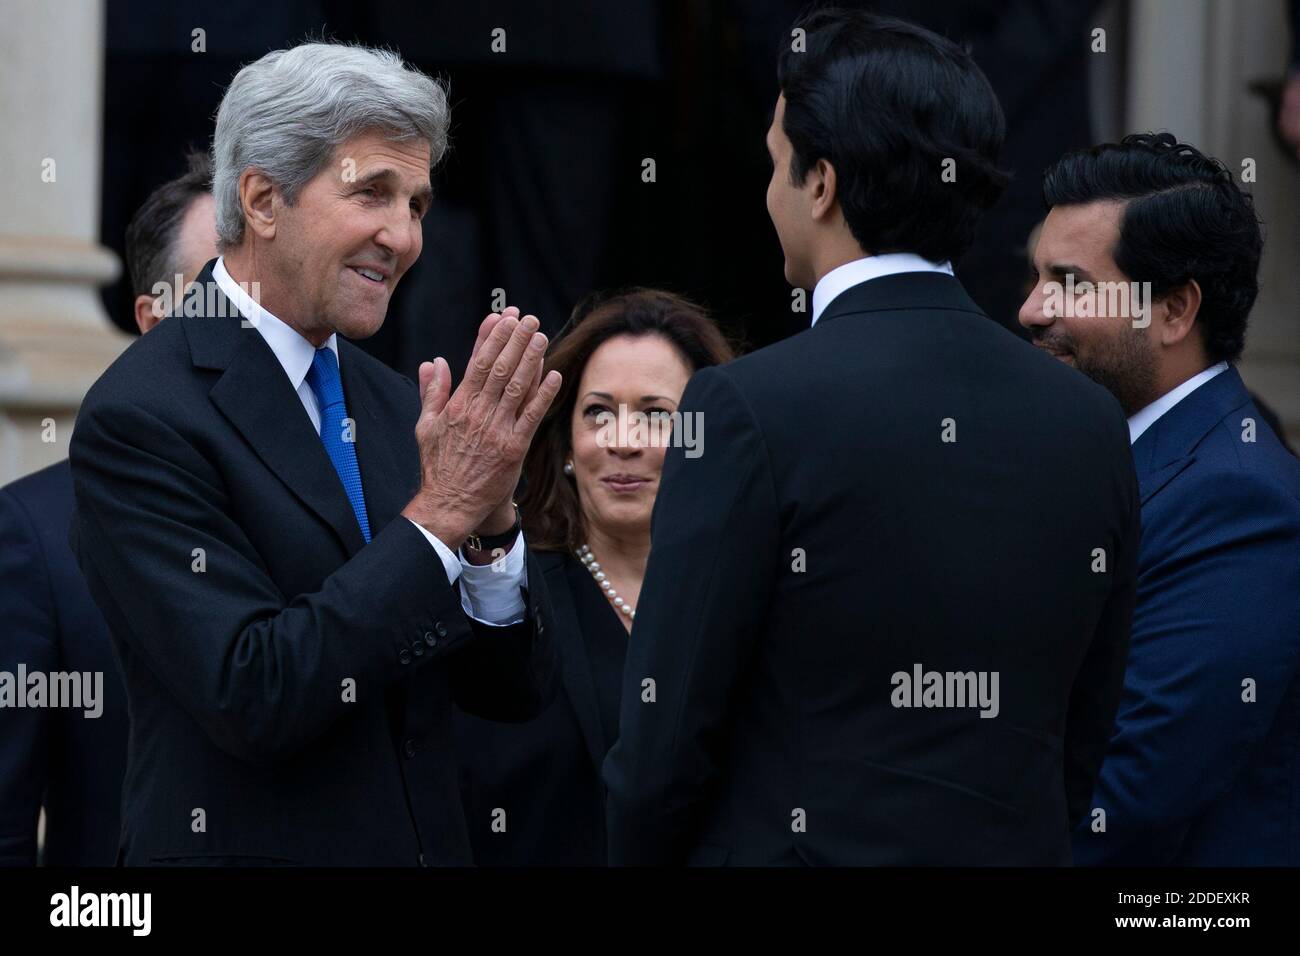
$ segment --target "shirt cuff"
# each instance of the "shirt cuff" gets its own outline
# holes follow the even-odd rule
[[[485,565],[473,565],[460,556],[462,603],[469,615],[480,622],[501,626],[516,624],[524,620],[526,608],[521,590],[527,586],[526,543],[520,530],[511,549],[502,555],[495,555],[492,563]]]
[[[461,562],[451,550],[433,534],[417,522],[407,519],[422,533],[438,554],[445,568],[449,584],[454,585],[461,572]]]
[[[469,617],[484,624],[503,626],[519,623],[524,619],[526,610],[521,591],[527,587],[526,548],[522,531],[517,535],[511,550],[488,565],[473,565],[459,557],[438,538],[417,522],[411,521],[413,525],[421,532],[438,554],[443,563],[449,583],[454,585],[458,579],[463,577],[460,590],[462,608]]]

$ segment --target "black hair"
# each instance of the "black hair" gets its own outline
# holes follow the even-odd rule
[[[1069,152],[1045,172],[1042,194],[1048,207],[1112,200],[1125,201],[1119,235],[1113,254],[1116,265],[1130,281],[1150,282],[1152,298],[1158,298],[1194,279],[1201,290],[1201,303],[1198,315],[1207,356],[1213,361],[1236,361],[1243,349],[1248,316],[1259,291],[1257,274],[1264,241],[1253,201],[1223,164],[1164,132],[1127,135],[1119,144],[1109,143]]]
[[[919,26],[858,10],[819,8],[801,15],[792,28],[803,30],[804,50],[797,49],[793,34],[784,40],[778,62],[778,79],[785,102],[783,128],[792,145],[791,177],[797,187],[821,158],[836,170],[837,198],[849,229],[861,247],[871,253],[911,251],[933,261],[957,259],[971,244],[980,214],[997,200],[1009,177],[996,166],[1005,131],[1003,112],[992,89],[966,49]],[[947,169],[956,177],[945,182]]]
[[[212,191],[212,164],[208,152],[191,151],[186,157],[187,172],[155,189],[135,213],[126,229],[126,261],[133,295],[152,294],[155,283],[172,281],[173,274],[180,270],[180,264],[175,262],[175,241],[181,224],[193,200]]]

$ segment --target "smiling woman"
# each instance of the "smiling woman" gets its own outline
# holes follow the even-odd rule
[[[547,368],[561,372],[563,385],[534,440],[524,466],[526,489],[518,500],[526,540],[544,570],[554,609],[556,651],[563,683],[552,706],[528,724],[505,725],[458,714],[457,741],[471,839],[477,864],[605,865],[604,802],[599,773],[606,753],[617,736],[622,669],[650,546],[650,524],[666,450],[701,445],[697,425],[686,444],[674,435],[682,393],[695,370],[730,360],[732,348],[701,307],[677,295],[652,289],[634,289],[609,295],[594,294],[576,308],[548,357]]]
[[[600,435],[630,435],[637,429],[601,427],[612,418],[624,423],[636,413],[652,416],[671,416],[691,375],[699,369],[728,361],[733,353],[723,334],[698,305],[671,293],[650,289],[635,289],[610,295],[594,294],[578,306],[553,347],[546,366],[562,373],[564,383],[530,450],[523,473],[528,486],[520,501],[525,531],[534,550],[573,552],[587,542],[621,552],[640,537],[648,551],[649,519],[667,441],[644,444],[598,441]],[[621,476],[643,480],[649,493],[632,502],[610,499],[604,489]]]

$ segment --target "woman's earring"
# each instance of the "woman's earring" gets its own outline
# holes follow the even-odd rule
[[[571,460],[565,463],[563,467],[563,471],[565,475],[572,477],[574,474],[574,467]]]

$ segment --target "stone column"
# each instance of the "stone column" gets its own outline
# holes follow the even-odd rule
[[[104,39],[104,0],[54,0],[45,4],[23,0],[0,0],[0,253],[0,485],[66,456],[76,412],[87,389],[131,339],[109,323],[97,289],[119,275],[118,258],[98,244]]]

